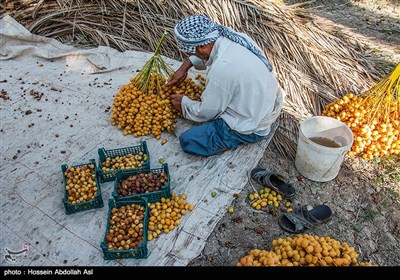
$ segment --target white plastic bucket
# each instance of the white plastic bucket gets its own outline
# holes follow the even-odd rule
[[[354,140],[353,133],[347,125],[336,119],[324,116],[316,116],[305,119],[300,125],[299,134],[295,162],[296,170],[305,177],[313,181],[322,182],[326,182],[335,178],[338,174],[345,155],[350,150]],[[309,139],[315,137],[327,139],[335,142],[341,146],[339,147],[331,147],[318,144]]]

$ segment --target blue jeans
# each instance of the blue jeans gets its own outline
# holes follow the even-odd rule
[[[193,127],[181,134],[179,138],[181,146],[184,152],[191,154],[203,156],[210,156],[239,146],[242,144],[258,142],[265,137],[254,134],[241,134],[230,129],[228,125],[220,118],[218,118],[213,120],[205,122],[199,125]]]

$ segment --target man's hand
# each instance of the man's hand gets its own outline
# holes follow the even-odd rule
[[[169,81],[168,81],[166,85],[169,86],[176,85],[174,84],[179,84],[185,80],[187,76],[187,71],[182,70],[184,69],[179,68],[171,77]]]
[[[178,70],[174,73],[166,84],[168,86],[175,85],[173,84],[178,84],[182,82],[186,79],[188,70],[193,66],[193,65],[189,59],[186,59],[181,65]]]
[[[184,95],[180,94],[172,94],[170,97],[171,102],[174,107],[180,112],[182,112],[182,106],[181,108],[182,99]]]

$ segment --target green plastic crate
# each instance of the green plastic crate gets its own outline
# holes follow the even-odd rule
[[[114,199],[109,199],[108,205],[109,207],[107,221],[107,226],[105,232],[103,241],[99,244],[103,252],[104,256],[103,255],[104,260],[108,260],[121,259],[128,258],[141,259],[147,258],[148,251],[147,250],[147,239],[148,229],[149,211],[147,198],[144,197],[137,200],[117,201]],[[118,208],[125,205],[129,205],[131,204],[137,204],[145,207],[145,211],[143,225],[143,239],[140,245],[135,248],[127,250],[112,250],[108,249],[107,245],[106,237],[109,230],[110,226],[109,222],[112,214],[111,211],[114,207]]]
[[[149,203],[153,203],[162,199],[160,198],[171,198],[170,183],[170,176],[168,166],[168,164],[163,164],[161,168],[146,170],[148,171],[128,170],[117,170],[116,180],[114,182],[114,189],[112,193],[113,198],[119,201],[123,201],[133,199],[137,199],[141,197],[146,197]],[[141,173],[151,173],[156,174],[164,172],[167,174],[167,181],[158,191],[142,193],[143,194],[136,194],[128,196],[123,196],[118,194],[117,189],[119,182],[124,180],[130,176],[135,175]]]
[[[67,215],[78,212],[82,211],[96,208],[100,208],[104,206],[101,191],[101,187],[100,185],[98,176],[99,176],[95,161],[96,160],[92,159],[87,163],[78,165],[73,165],[73,167],[81,167],[85,165],[92,164],[94,164],[95,168],[94,170],[96,174],[95,179],[96,184],[98,189],[98,191],[96,195],[93,199],[89,201],[85,201],[77,204],[72,204],[68,202],[66,189],[67,179],[65,175],[65,171],[67,170],[69,166],[65,164],[61,166],[61,168],[64,180],[64,196],[62,200],[63,203],[65,208],[65,212]]]
[[[102,164],[106,159],[108,157],[112,159],[118,156],[124,156],[130,154],[138,154],[140,151],[147,155],[147,159],[142,166],[123,170],[146,170],[150,169],[150,157],[146,142],[147,141],[141,141],[143,142],[139,145],[129,147],[114,149],[107,150],[103,148],[98,148],[99,159],[99,163],[98,168],[101,182],[105,182],[114,181],[116,177],[116,170],[108,172],[102,171]]]

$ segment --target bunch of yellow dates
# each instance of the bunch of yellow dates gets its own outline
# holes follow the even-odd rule
[[[170,86],[165,85],[166,81],[164,77],[158,74],[151,74],[145,94],[136,88],[137,81],[133,77],[130,83],[122,86],[119,91],[114,97],[111,118],[111,123],[123,131],[124,136],[131,134],[135,137],[150,135],[152,134],[157,140],[161,138],[162,131],[173,132],[176,126],[176,119],[180,114],[172,105],[169,97],[173,94],[182,94],[187,96],[193,100],[200,100],[201,93],[203,92],[205,83],[205,78],[199,74],[194,79],[187,77],[183,82],[178,85]]]
[[[236,266],[372,266],[371,263],[358,261],[359,254],[355,251],[354,247],[350,246],[345,242],[342,243],[339,241],[329,237],[312,236],[307,234],[299,234],[293,238],[289,237],[285,238],[279,238],[272,241],[273,251],[269,251],[257,249],[251,250],[248,255],[241,258]]]

